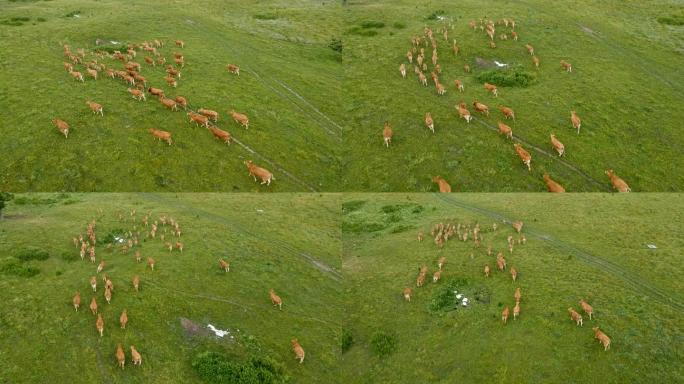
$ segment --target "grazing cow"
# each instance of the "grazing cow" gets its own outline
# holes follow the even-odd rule
[[[134,366],[136,365],[140,365],[141,367],[142,362],[142,358],[140,354],[136,349],[135,346],[131,345],[130,347],[131,353],[132,362]]]
[[[446,88],[440,83],[438,82],[434,85],[436,86],[436,90],[439,96],[440,95],[444,95],[446,92]]]
[[[464,65],[464,70],[466,73],[470,73],[470,66],[467,64]]]
[[[184,44],[185,44],[183,40],[175,40],[175,45],[179,47],[184,48]]]
[[[491,41],[489,42],[490,48],[495,49],[496,47],[496,43],[493,41]]]
[[[299,360],[301,365],[302,362],[303,363],[305,357],[305,353],[303,349],[296,338],[293,338],[291,341],[292,347],[295,354],[295,358]]]
[[[630,192],[631,192],[631,189],[626,182],[615,174],[613,170],[606,170],[605,173],[610,179],[614,189],[621,193]]]
[[[175,88],[177,87],[177,81],[175,77],[169,76],[167,76],[164,78],[168,85]]]
[[[427,79],[425,75],[421,72],[418,73],[419,78],[419,82],[424,86],[427,86]]]
[[[273,291],[275,290],[271,288],[269,291],[270,298],[272,303],[274,306],[278,306],[281,311],[282,309],[282,299]]]
[[[249,127],[249,118],[244,114],[233,111],[235,110],[230,110],[229,113],[234,121],[240,124],[246,128],[247,130]]]
[[[86,101],[86,103],[94,114],[100,113],[101,115],[102,117],[103,115],[103,106],[100,104],[90,101]]]
[[[225,131],[213,126],[210,126],[209,129],[212,133],[214,137],[220,140],[222,140],[226,143],[230,145],[231,136],[230,136],[229,132]]]
[[[501,314],[501,318],[504,324],[506,325],[509,314],[509,308],[507,305],[503,310]]]
[[[472,120],[472,116],[467,108],[465,103],[461,102],[457,106],[460,118],[466,119],[467,123],[468,123]]]
[[[125,355],[121,344],[119,342],[117,345],[116,353],[116,357],[118,364],[121,368],[122,369],[124,369],[125,361]]]
[[[261,184],[270,185],[271,181],[275,179],[272,173],[266,169],[258,166],[254,164],[251,160],[245,160],[244,163],[246,166],[250,175],[253,177],[255,182],[257,181],[257,177],[261,179]]]
[[[183,252],[184,244],[180,242],[176,242],[174,246],[175,246],[175,248],[179,250],[182,253]]]
[[[405,78],[406,78],[406,67],[404,63],[403,63],[399,66],[399,70],[400,72],[402,77]]]
[[[98,71],[94,69],[87,68],[86,70],[89,76],[90,76],[95,80],[97,80],[98,75]]]
[[[514,41],[517,41],[518,39],[518,35],[514,30],[513,32],[512,30],[511,35]]]
[[[554,193],[564,193],[565,189],[558,183],[550,178],[550,176],[546,173],[544,173],[543,178],[549,192]]]
[[[98,306],[95,297],[93,297],[89,306],[90,309],[93,315],[96,315],[98,310]]]
[[[484,271],[485,277],[489,277],[490,273],[490,269],[489,265],[485,265],[484,267]]]
[[[559,153],[559,157],[564,155],[564,145],[558,140],[554,134],[551,134],[550,136],[551,142],[555,150]]]
[[[563,68],[567,71],[565,72],[572,72],[572,67],[571,63],[566,62],[565,60],[561,60],[560,63],[562,67]]]
[[[148,56],[147,55],[144,59],[146,63],[150,64],[148,65],[156,66],[154,59]]]
[[[419,67],[422,67],[423,65],[423,63],[424,57],[422,53],[421,54],[417,56],[416,60]],[[423,50],[422,47],[421,50]]]
[[[513,281],[516,281],[518,273],[516,268],[514,267],[512,267],[510,271],[512,278]]]
[[[441,65],[436,63],[435,68],[436,73],[441,74],[442,70]]]
[[[532,61],[536,69],[538,70],[540,62],[539,58],[537,56],[533,56],[532,59]]]
[[[96,292],[97,286],[97,280],[96,276],[92,276],[90,280],[90,284],[93,290],[93,292]]]
[[[455,87],[461,92],[465,91],[464,90],[464,87],[462,81],[457,79],[456,81],[455,79]]]
[[[577,131],[578,135],[579,134],[581,126],[581,120],[574,110],[572,111],[571,112],[571,121],[573,126]]]
[[[611,341],[609,337],[604,333],[600,330],[598,326],[592,328],[595,334],[595,338],[598,339],[600,343],[604,346],[604,351],[605,351],[610,348]]]
[[[521,221],[513,221],[511,224],[514,229],[515,229],[517,233],[520,233],[523,227],[524,223]]]
[[[78,311],[79,308],[81,303],[81,299],[80,292],[76,292],[76,293],[72,300],[75,311]]]
[[[525,165],[528,167],[528,171],[532,170],[531,169],[531,157],[530,153],[523,149],[521,145],[515,142],[514,146],[517,154]]]
[[[206,116],[198,114],[195,113],[191,111],[186,114],[190,117],[190,122],[194,122],[198,125],[202,125],[208,128],[209,126],[209,120]]]
[[[113,281],[107,278],[105,280],[105,289],[110,289],[113,293],[114,288]]]
[[[520,305],[517,301],[513,309],[513,314],[514,320],[516,320],[520,313]]]
[[[404,299],[409,302],[411,301],[412,288],[408,287],[406,287],[403,292]]]
[[[224,259],[219,259],[219,265],[220,269],[224,270],[227,274],[228,271],[229,273],[230,267],[229,263],[223,260]]]
[[[138,292],[139,290],[140,281],[139,276],[135,275],[132,281],[135,291]]]
[[[498,122],[499,133],[510,139],[513,137],[512,128],[501,122]]]
[[[172,144],[171,133],[166,131],[150,128],[149,131],[156,138],[161,141],[165,141],[170,145]]]
[[[198,111],[200,114],[214,121],[215,122],[219,121],[218,120],[219,115],[218,112],[211,110],[200,108]]]
[[[100,260],[102,261],[98,264],[97,271],[98,275],[104,269],[105,265],[105,261],[104,260]],[[95,248],[90,248],[93,249]]]
[[[187,99],[181,96],[176,96],[175,99],[176,103],[184,108],[184,110],[187,110]]]
[[[488,106],[475,100],[473,103],[475,110],[486,115],[487,116],[489,116],[489,111]]]
[[[446,262],[446,258],[444,257],[440,257],[440,259],[438,261],[438,266],[439,270],[442,270],[442,268],[445,264]]]
[[[160,98],[163,98],[165,95],[163,90],[158,88],[150,87],[149,89],[148,87],[148,92],[154,96],[156,96]]]
[[[434,134],[434,122],[430,112],[427,112],[424,119],[426,125]]]
[[[104,321],[101,314],[96,315],[98,316],[96,322],[96,328],[98,332],[99,332],[101,337],[103,337],[104,325]]]
[[[491,93],[496,97],[498,97],[498,90],[496,86],[496,85],[485,82],[484,85],[485,90]]]
[[[111,304],[112,294],[112,290],[106,287],[104,293],[105,300],[106,300],[108,304]]]
[[[433,283],[435,283],[439,281],[441,277],[441,270],[437,270],[433,275]]]
[[[230,73],[235,74],[239,76],[239,72],[240,70],[238,66],[233,64],[228,64],[227,67],[227,69]]]
[[[151,268],[152,271],[154,271],[155,261],[153,258],[149,257],[148,257],[147,261],[147,265]]]
[[[426,278],[426,274],[421,272],[418,276],[416,280],[416,286],[419,287],[423,286]]]
[[[73,72],[73,66],[72,64],[67,62],[63,62],[64,69],[68,72]]]
[[[497,257],[496,261],[498,269],[503,272],[506,268],[506,261],[502,254],[500,253]]]
[[[418,241],[421,242],[423,241],[424,235],[422,231],[421,230],[418,234]]]
[[[571,307],[567,309],[570,314],[572,320],[576,322],[576,325],[583,326],[583,320],[581,315],[572,308]]]
[[[383,131],[384,144],[389,148],[393,135],[393,131],[389,122],[385,122],[384,126]]]
[[[530,55],[534,56],[534,49],[531,45],[527,44],[525,44],[525,47]]]
[[[438,175],[439,176],[434,176],[432,179],[433,183],[437,183],[439,188],[440,193],[448,193],[452,192],[451,187],[442,177]]]
[[[68,138],[69,128],[69,124],[64,121],[60,119],[56,118],[55,117],[52,121],[53,125],[55,125],[60,132],[66,137],[64,138]]]
[[[133,98],[139,101],[146,100],[146,98],[145,93],[138,89],[127,88],[127,91],[131,94]]]
[[[69,73],[75,80],[79,81],[84,82],[84,79],[82,73],[77,71],[73,71]]]
[[[500,111],[502,112],[506,119],[511,118],[514,120],[515,120],[515,116],[514,112],[511,108],[500,106],[499,107]]]
[[[593,313],[593,309],[591,305],[590,305],[582,299],[579,303],[585,313],[589,315],[591,321]]]
[[[514,298],[516,302],[519,302],[521,299],[521,292],[519,287],[517,287],[514,294]]]
[[[182,68],[184,67],[184,58],[181,56],[180,58],[176,58],[174,59],[174,63]]]
[[[120,321],[121,329],[125,329],[128,321],[127,310],[124,309],[120,316]]]

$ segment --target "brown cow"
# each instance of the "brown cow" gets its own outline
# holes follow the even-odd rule
[[[437,270],[433,275],[433,283],[435,283],[439,281],[441,277],[441,270]]]
[[[98,264],[97,271],[98,275],[103,270],[106,264],[104,260],[100,260],[102,261]],[[91,252],[93,252],[94,248],[92,246],[91,248]]]
[[[560,63],[562,67],[563,68],[567,71],[565,72],[572,72],[572,64],[565,61],[566,60],[561,60]]]
[[[70,72],[70,74],[75,80],[79,81],[84,82],[84,80],[83,76],[80,71],[79,73],[78,71],[74,72]]]
[[[438,261],[438,266],[439,270],[442,270],[442,267],[445,265],[446,261],[446,257],[440,257],[440,259]]]
[[[184,110],[187,110],[187,99],[181,96],[176,96],[175,99],[176,103],[184,108]]]
[[[186,114],[190,117],[190,122],[194,122],[198,125],[202,125],[208,128],[209,126],[209,120],[206,116],[198,114],[195,113],[191,111]]]
[[[427,112],[424,119],[426,125],[434,134],[434,122],[430,112]]]
[[[582,299],[579,303],[582,308],[586,314],[587,314],[590,316],[590,320],[592,319],[593,311],[593,309],[591,305],[590,305]]]
[[[227,69],[230,73],[235,74],[239,76],[239,72],[240,70],[238,66],[233,64],[228,64],[227,67]]]
[[[146,98],[145,93],[138,89],[135,89],[127,88],[127,91],[131,94],[133,98],[139,101],[146,100]]]
[[[525,44],[525,47],[530,55],[534,56],[534,48],[529,44]]]
[[[427,86],[427,79],[425,75],[421,72],[418,73],[419,79],[419,81],[421,85]]]
[[[411,298],[412,290],[410,287],[406,287],[403,292],[404,299],[409,302],[410,302]]]
[[[68,72],[73,72],[73,66],[72,64],[67,62],[63,62],[64,69]]]
[[[422,272],[421,272],[416,279],[416,286],[418,287],[422,287],[424,284],[426,276],[426,273]]]
[[[516,302],[522,301],[521,300],[521,292],[519,287],[517,287],[514,294],[514,298]]]
[[[498,126],[500,134],[502,134],[506,137],[510,139],[513,137],[512,128],[501,122],[498,122]]]
[[[209,129],[212,133],[215,138],[221,140],[230,145],[231,136],[230,136],[229,132],[225,131],[213,126],[210,126]]]
[[[229,263],[223,260],[224,259],[219,259],[219,265],[220,269],[224,270],[227,274],[228,271],[229,273],[230,267]]]
[[[496,97],[498,97],[498,91],[496,85],[485,82],[484,85],[485,90],[491,93]]]
[[[450,186],[442,177],[438,175],[439,176],[434,176],[432,179],[433,183],[437,183],[439,188],[440,193],[449,193],[452,191]]]
[[[98,75],[98,71],[94,69],[87,68],[86,70],[89,76],[90,76],[94,79],[97,80]]]
[[[531,169],[531,157],[530,153],[523,149],[521,145],[517,143],[514,144],[515,150],[516,152],[524,164],[528,167],[528,171],[532,170]]]
[[[458,110],[460,118],[461,118],[465,119],[468,123],[472,120],[472,116],[467,108],[465,103],[461,102],[456,107]]]
[[[570,314],[572,320],[576,322],[576,325],[583,326],[583,320],[581,315],[572,308],[571,307],[567,309]]]
[[[139,290],[140,281],[139,276],[135,275],[132,281],[135,291],[138,292]]]
[[[175,88],[177,87],[177,81],[175,77],[169,76],[167,76],[164,78],[168,85]]]
[[[93,315],[96,315],[98,310],[98,306],[95,297],[93,297],[89,306],[90,309]]]
[[[104,321],[101,314],[98,314],[98,316],[96,322],[96,328],[102,337],[103,337],[104,323]]]
[[[134,365],[141,365],[142,363],[142,358],[140,354],[136,349],[135,346],[131,345],[130,348],[132,361]]]
[[[504,324],[506,325],[509,314],[509,308],[507,305],[502,312],[501,314],[501,318]]]
[[[613,170],[606,170],[605,173],[610,179],[614,189],[622,193],[627,192],[631,192],[631,189],[626,182],[615,174]]]
[[[461,92],[465,91],[464,90],[464,87],[462,81],[457,79],[456,81],[455,79],[455,85],[457,89]]]
[[[93,289],[93,292],[96,292],[97,286],[97,280],[96,276],[92,276],[90,280],[90,284],[92,289]]]
[[[147,261],[147,265],[151,268],[152,271],[154,271],[155,261],[153,258],[149,257],[148,257]]]
[[[94,114],[100,113],[101,115],[102,117],[103,115],[103,106],[100,104],[90,101],[86,101],[86,103]]]
[[[513,221],[511,224],[514,229],[515,229],[517,233],[520,233],[523,227],[524,223],[521,221]]]
[[[419,242],[422,242],[424,237],[424,235],[422,231],[419,231],[418,235],[417,237]]]
[[[121,343],[117,344],[116,355],[116,357],[118,364],[121,368],[122,369],[124,369],[125,361],[125,356]]]
[[[554,134],[550,135],[551,142],[555,150],[559,153],[559,157],[564,155],[564,147],[563,143],[558,140]]]
[[[295,354],[295,358],[300,360],[300,364],[303,363],[305,357],[305,353],[303,349],[296,338],[293,338],[291,341],[292,347]]]
[[[128,321],[127,311],[128,310],[124,309],[120,316],[120,321],[121,329],[125,329]]]
[[[489,111],[488,106],[475,100],[473,103],[475,110],[486,115],[487,116],[489,116]]]
[[[467,64],[464,65],[464,70],[466,73],[470,73],[470,66]]]
[[[400,73],[403,78],[406,78],[406,67],[404,63],[402,63],[401,65],[400,63],[399,69]]]
[[[384,126],[383,131],[384,144],[389,148],[393,135],[393,131],[389,122],[385,122]]]
[[[281,311],[282,309],[282,300],[276,293],[275,295],[274,289],[271,288],[269,291],[270,298],[272,303],[274,306],[278,306]]]
[[[149,89],[148,87],[148,92],[155,96],[162,98],[165,96],[164,91],[161,89],[150,87]]]
[[[150,128],[149,131],[156,138],[161,141],[165,141],[170,145],[172,144],[171,133],[166,131]]]
[[[261,185],[265,184],[270,185],[270,182],[275,179],[272,173],[264,168],[257,166],[250,160],[245,160],[244,163],[246,166],[250,175],[253,177],[255,182],[257,181],[257,177],[262,180]]]
[[[79,308],[81,303],[81,299],[80,292],[76,292],[76,293],[73,298],[72,302],[76,312]]]
[[[574,110],[572,111],[571,112],[571,121],[573,126],[577,131],[578,135],[579,134],[581,126],[581,120]]]
[[[110,288],[106,287],[104,293],[105,300],[106,300],[108,304],[111,304],[112,294],[112,292]]]
[[[484,267],[484,271],[485,277],[489,277],[490,273],[490,269],[489,265],[485,265]]]
[[[446,93],[446,89],[441,83],[437,82],[436,81],[435,87],[436,85],[436,90],[439,95],[443,95]]]
[[[595,338],[599,340],[599,341],[604,347],[604,351],[605,351],[610,348],[611,341],[609,337],[604,333],[600,330],[598,326],[592,328],[595,333]]]
[[[69,128],[69,124],[64,121],[60,119],[56,118],[55,117],[52,121],[53,125],[55,125],[60,132],[66,137],[64,138],[68,138]]]
[[[197,111],[201,114],[214,121],[215,122],[219,121],[218,120],[219,115],[218,112],[211,110],[201,108]]]
[[[515,116],[514,112],[511,108],[500,106],[499,107],[500,111],[502,112],[506,119],[511,118],[514,120],[515,120]]]
[[[539,58],[537,56],[533,56],[532,59],[534,65],[537,70],[538,70],[540,62]]]
[[[520,305],[517,301],[513,309],[513,314],[514,320],[516,320],[520,313]]]
[[[235,110],[230,110],[229,112],[233,120],[238,123],[245,127],[247,130],[249,127],[249,118],[244,114],[233,111]]]
[[[175,45],[179,47],[184,48],[184,44],[185,44],[183,40],[175,40]]]
[[[512,278],[513,281],[516,281],[518,273],[516,268],[514,267],[513,266],[510,270],[510,271]]]
[[[554,193],[561,193],[565,192],[565,189],[558,183],[550,178],[550,176],[546,173],[544,173],[543,178],[549,192]]]

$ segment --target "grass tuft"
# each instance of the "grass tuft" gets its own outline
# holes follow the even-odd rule
[[[657,21],[661,24],[669,25],[674,26],[680,26],[684,25],[684,15],[671,15],[673,16],[669,16],[661,17],[657,18]]]
[[[215,352],[202,352],[196,356],[192,363],[192,366],[203,381],[210,383],[223,384],[254,384],[258,383],[269,384],[285,383],[289,380],[281,364],[270,357],[250,357],[246,362],[239,362],[231,360],[225,355]]]
[[[49,253],[45,250],[40,248],[34,247],[28,247],[19,250],[14,254],[15,258],[24,262],[32,260],[37,260],[41,261],[49,259]]]
[[[18,259],[10,258],[0,264],[0,273],[13,276],[30,278],[40,273],[40,269],[36,267],[26,265],[20,262]]]
[[[353,335],[351,330],[346,328],[344,329],[343,329],[340,341],[341,343],[341,347],[342,353],[344,353],[349,350],[354,343]]]
[[[377,355],[381,357],[386,357],[395,352],[397,345],[396,335],[392,333],[381,331],[377,331],[372,335],[370,343],[372,351]]]
[[[528,87],[536,82],[536,76],[533,72],[526,71],[520,67],[515,67],[513,68],[500,70],[500,69],[487,70],[482,72],[477,75],[477,79],[482,83],[486,82],[494,84],[498,86],[519,87]]]

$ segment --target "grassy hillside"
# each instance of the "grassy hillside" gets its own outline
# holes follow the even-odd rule
[[[293,383],[333,382],[337,375],[341,308],[335,304],[341,289],[339,210],[338,197],[309,194],[262,197],[252,194],[188,194],[180,196],[169,194],[35,194],[15,196],[0,224],[0,340],[0,383],[70,382],[79,383],[202,383],[192,364],[198,354],[208,351],[223,353],[237,363],[245,362],[249,356],[268,357],[276,361]],[[87,308],[93,295],[88,280],[96,271],[96,265],[81,260],[71,238],[84,231],[90,220],[97,220],[96,258],[107,261],[104,272],[115,284],[111,305],[104,301],[102,280],[95,295],[105,322],[104,338],[97,334],[94,317]],[[140,236],[140,245],[123,255],[118,244],[107,250],[107,236],[119,236],[126,231],[150,231],[140,223],[149,211],[151,223],[164,215],[180,222],[184,252],[166,250],[158,236],[165,232],[167,242],[171,234],[161,223],[155,240]],[[307,354],[303,364],[297,363],[290,345],[290,338],[297,337]],[[116,367],[115,349],[118,342],[124,343],[128,360],[123,371]],[[131,366],[128,345],[134,344],[144,357],[142,367]],[[272,306],[267,291],[273,287],[283,300],[282,312]],[[232,333],[221,340],[208,332],[207,323]],[[82,309],[75,313],[71,302],[76,290],[82,294]],[[126,330],[120,329],[118,319],[123,308],[128,310],[129,321]],[[219,257],[230,262],[230,272],[226,274],[217,267]],[[136,293],[130,283],[134,275],[140,275],[140,293]],[[148,256],[156,260],[154,272],[144,265]],[[143,262],[136,264],[133,253],[140,250]]]
[[[347,23],[343,34],[346,46],[344,55],[346,112],[344,184],[348,191],[437,191],[430,179],[439,174],[452,184],[453,190],[475,192],[546,191],[542,176],[546,171],[569,191],[609,191],[610,183],[603,171],[613,169],[636,191],[678,191],[684,187],[684,173],[668,171],[684,166],[680,148],[683,144],[679,129],[684,118],[681,73],[684,30],[680,22],[684,9],[673,1],[574,1],[572,5],[533,0],[500,3],[491,1],[435,1],[419,3],[412,1],[350,1],[344,10]],[[426,72],[429,87],[421,86],[410,64],[406,80],[400,76],[399,64],[409,64],[405,54],[411,47],[410,37],[423,35],[424,26],[434,29],[442,72],[439,78],[448,91],[439,97],[430,78],[432,62]],[[536,78],[528,87],[499,86],[499,97],[495,99],[483,89],[483,82],[476,78],[486,71],[495,70],[494,60],[514,66]],[[517,157],[512,142],[497,134],[497,120],[505,121],[496,107],[500,104],[513,108],[518,119],[506,122],[513,128],[515,142],[520,142],[532,155],[532,172],[528,172]],[[512,29],[496,25],[496,48],[491,49],[485,32],[468,28],[469,20],[514,18],[519,40],[499,40],[499,35]],[[382,127],[388,120],[395,130],[391,149],[382,146]],[[454,106],[463,100],[475,118],[470,124],[459,118]],[[553,133],[565,145],[566,155],[560,160],[550,144],[549,134]],[[475,99],[491,107],[489,118],[476,113],[471,105]],[[570,111],[575,109],[582,120],[581,134],[576,134],[570,122]],[[540,69],[536,71],[524,45],[531,44],[540,60]],[[433,135],[422,122],[425,113],[431,111],[437,132]],[[573,73],[566,73],[560,68],[560,59],[573,63]],[[462,80],[466,90],[459,94],[454,85],[456,79]],[[456,56],[450,51],[454,38],[462,51]],[[446,43],[438,29],[447,26],[450,40]],[[432,47],[426,47],[426,58],[430,62]],[[464,73],[463,64],[470,64],[471,73]]]
[[[0,118],[2,122],[0,189],[19,191],[220,191],[225,192],[338,190],[340,127],[342,112],[339,108],[341,77],[340,54],[328,46],[338,35],[339,5],[333,2],[287,1],[248,2],[230,1],[123,1],[56,0],[52,1],[0,1],[0,50],[6,53],[0,60]],[[174,51],[184,54],[186,63],[176,89],[166,85],[163,68],[146,65],[141,50],[134,60],[144,65],[140,73],[151,86],[163,88],[168,96],[184,95],[192,109],[207,108],[220,112],[219,127],[231,133],[238,142],[229,146],[219,143],[208,131],[191,126],[184,112],[170,112],[148,95],[148,102],[137,102],[130,97],[122,80],[107,79],[103,71],[97,81],[87,78],[84,84],[73,80],[63,68],[62,44],[86,49],[89,62],[97,38],[127,44],[159,39],[167,44],[158,52],[172,64]],[[273,172],[277,181],[268,188],[256,184],[247,174],[243,161],[249,159]],[[171,147],[156,142],[148,132],[149,127],[170,131],[175,142]],[[69,138],[65,140],[50,121],[57,116],[72,125]],[[249,131],[229,119],[230,108],[246,114],[250,119]],[[88,99],[104,105],[104,117],[94,116],[85,104]],[[240,77],[229,74],[225,69],[229,62],[241,66]],[[123,64],[107,58],[99,61],[111,68],[123,70]],[[174,47],[175,39],[185,40],[185,48]],[[85,75],[85,68],[76,66]]]
[[[441,195],[353,195],[344,197],[343,266],[347,315],[345,329],[354,341],[342,358],[343,382],[371,383],[536,382],[550,383],[579,382],[634,383],[681,382],[684,378],[681,362],[684,299],[682,295],[683,261],[681,254],[683,234],[677,215],[683,208],[680,195],[656,194],[618,196],[603,194],[568,195],[557,197],[537,194]],[[482,226],[482,247],[452,239],[440,250],[430,238],[430,228],[439,221]],[[593,321],[584,315],[584,327],[578,327],[569,319],[568,306],[580,310],[578,303],[583,297],[595,308]],[[522,288],[521,316],[504,326],[499,318],[504,305],[513,308],[515,287]],[[522,219],[526,245],[515,245],[511,255],[507,248],[507,236],[518,236],[508,223]],[[517,282],[496,269],[495,254],[503,250],[509,267],[519,270]],[[592,326],[599,326],[612,340],[612,348],[605,352],[592,333]],[[447,257],[441,280],[434,285],[431,278],[440,257]],[[419,267],[427,265],[429,282],[422,288],[415,287]],[[471,299],[467,308],[458,304],[452,289]],[[405,302],[401,292],[406,286],[414,289],[411,303]],[[493,269],[487,280],[482,272],[486,263]],[[422,229],[427,239],[419,243],[415,237]],[[486,246],[492,246],[494,254],[487,257]],[[646,244],[654,244],[658,249],[648,249]]]

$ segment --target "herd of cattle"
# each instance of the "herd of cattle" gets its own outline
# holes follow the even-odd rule
[[[458,224],[440,222],[432,226],[430,233],[436,246],[441,249],[452,238],[464,242],[472,240],[474,248],[481,248],[484,241],[483,233],[487,231],[493,233],[497,231],[497,224],[493,223],[491,228],[483,228],[478,224],[473,225],[457,223]],[[522,231],[524,225],[522,221],[515,221],[511,224],[517,235],[517,239],[512,235],[507,236],[507,243],[508,251],[512,256],[515,246],[527,244],[527,240]],[[441,279],[448,258],[441,256],[437,262],[437,269],[433,274],[432,283],[438,283]],[[516,287],[513,296],[515,303],[512,312],[515,321],[520,314],[521,308],[520,304],[522,297],[520,287]],[[595,336],[602,344],[605,351],[610,347],[611,339],[596,326],[593,329]],[[423,264],[419,269],[419,273],[416,279],[416,288],[424,286],[429,268]],[[495,261],[497,269],[503,273],[507,268],[507,262],[503,252],[498,252]],[[583,316],[571,307],[567,309],[571,319],[579,326],[583,325]],[[593,310],[592,306],[582,299],[578,302],[582,309],[592,321]],[[508,305],[501,311],[501,321],[506,325],[510,314],[510,309]],[[410,303],[414,288],[404,287],[403,296],[406,301]],[[517,267],[510,267],[509,271],[513,282],[517,282],[518,272]],[[491,274],[490,264],[485,264],[483,270],[485,278],[489,278]],[[494,252],[491,245],[486,248],[486,255],[491,258]],[[422,230],[417,235],[418,242],[423,242],[425,235]]]
[[[407,66],[413,65],[415,74],[422,86],[429,86],[425,72],[431,69],[431,77],[435,87],[437,95],[444,95],[447,90],[439,78],[443,69],[442,65],[439,61],[438,45],[434,30],[426,26],[423,31],[423,36],[411,36],[411,47],[406,54],[407,63],[400,63],[399,70],[403,79],[407,78]],[[497,36],[501,40],[518,41],[519,37],[515,30],[516,22],[511,19],[505,18],[496,22],[492,20],[480,19],[479,24],[473,20],[468,25],[474,30],[485,31],[491,48],[496,48],[495,38],[498,24],[504,31]],[[609,178],[614,189],[620,192],[627,192],[632,191],[627,183],[615,174],[613,170],[606,170],[605,173]],[[515,142],[514,147],[515,152],[527,169],[531,172],[532,155],[521,145]],[[544,172],[543,179],[549,192],[565,192],[565,188]],[[470,123],[473,117],[465,102],[461,101],[456,106],[459,117]],[[552,132],[549,137],[552,148],[558,153],[559,157],[565,155],[565,146]],[[497,123],[500,134],[509,139],[513,140],[513,128],[500,120]],[[385,122],[383,130],[384,145],[389,147],[391,143],[394,132],[389,122]],[[505,121],[509,119],[515,122],[516,117],[513,109],[499,104],[498,109]],[[475,99],[472,104],[475,111],[487,117],[490,115],[490,107]],[[535,53],[533,45],[526,44],[525,48],[532,57],[532,63],[537,71],[540,64],[540,59]],[[570,120],[578,135],[581,127],[581,119],[573,109],[570,113]],[[430,111],[424,114],[425,125],[431,132],[435,134],[435,121]],[[432,180],[439,185],[440,192],[451,192],[451,186],[442,178],[438,176]],[[499,92],[496,85],[484,82],[484,90],[494,98],[498,98]],[[455,59],[462,54],[462,50],[454,38],[450,49]],[[444,26],[438,32],[442,34],[444,41],[449,44],[449,26]],[[454,79],[454,87],[462,94],[465,90],[462,79]],[[567,72],[572,72],[572,65],[561,59],[561,68]],[[431,68],[426,57],[426,48],[429,44],[432,49]],[[470,65],[466,63],[463,67],[465,73],[471,73]]]
[[[96,264],[96,245],[99,249],[98,254],[107,253],[119,262],[125,262],[124,256],[114,257],[115,252],[125,256],[133,252],[133,259],[130,261],[138,264],[142,262],[141,250],[142,242],[151,242],[157,240],[170,253],[176,250],[182,253],[185,245],[180,241],[182,232],[179,222],[171,217],[163,215],[152,221],[152,212],[148,212],[139,220],[135,209],[128,214],[119,213],[119,222],[128,222],[133,225],[132,229],[113,238],[113,240],[102,247],[102,241],[98,247],[98,238],[96,234],[97,222],[94,218],[86,227],[86,235],[80,234],[72,238],[73,245],[80,250],[81,260],[85,260],[87,254],[91,263]],[[99,306],[95,294],[98,288],[98,279],[102,281],[104,285],[103,296],[108,308],[112,301],[114,290],[114,284],[111,278],[105,272],[107,265],[104,258],[100,255],[100,261],[97,265],[95,274],[89,278],[89,286],[93,293],[89,306],[92,315],[96,316],[95,327],[101,338],[105,330],[105,319],[103,315],[103,308]],[[291,343],[296,359],[302,363],[305,356],[304,350],[296,338],[292,338]],[[117,363],[123,370],[126,360],[126,356],[122,344],[117,342],[115,354]],[[135,365],[142,365],[142,356],[135,346],[131,344],[130,349],[131,362]],[[283,302],[272,287],[268,292],[271,303],[281,311]],[[140,276],[136,274],[130,278],[134,292],[128,291],[129,294],[139,294],[141,287],[141,281]],[[125,330],[129,320],[129,313],[125,308],[120,314],[118,318],[121,329]],[[81,291],[77,291],[72,299],[72,305],[77,313],[82,303]],[[230,270],[230,263],[221,258],[217,261],[219,268],[227,274]],[[153,272],[156,264],[155,258],[147,257],[147,267]],[[103,216],[101,209],[98,213]]]
[[[103,71],[109,79],[118,79],[128,86],[127,91],[136,101],[147,101],[146,92],[157,98],[164,107],[171,111],[178,111],[180,106],[186,111],[190,123],[205,127],[216,139],[228,144],[234,139],[230,133],[216,126],[219,119],[219,112],[204,108],[193,111],[188,105],[187,98],[177,95],[173,98],[167,97],[164,89],[148,86],[148,79],[141,75],[142,65],[134,60],[140,51],[145,53],[144,61],[150,68],[158,65],[166,69],[164,79],[169,87],[176,88],[181,77],[181,68],[185,68],[185,56],[181,53],[173,52],[174,64],[166,64],[167,60],[160,52],[164,45],[159,39],[151,42],[145,41],[138,44],[128,44],[125,52],[116,51],[112,54],[104,51],[88,52],[82,48],[77,49],[75,54],[67,44],[63,45],[63,52],[68,61],[63,62],[64,68],[75,81],[86,82],[82,72],[75,70],[74,66],[81,65],[90,78],[97,80]],[[270,185],[271,181],[275,179],[270,171],[254,164],[248,159],[245,164],[249,173],[255,180],[260,179],[262,184]],[[173,141],[171,132],[150,127],[149,133],[158,140],[172,145]],[[233,121],[247,129],[249,128],[249,116],[231,109],[228,113]],[[63,135],[68,138],[70,126],[67,122],[59,118],[55,118],[51,121]],[[104,109],[102,104],[89,100],[85,102],[93,113],[104,117]],[[240,72],[238,66],[234,64],[228,64],[226,68],[229,73],[239,76]],[[176,48],[184,48],[185,44],[182,40],[175,40]],[[123,69],[116,69],[117,61],[123,65]],[[104,64],[104,60],[110,60],[111,64]]]

